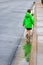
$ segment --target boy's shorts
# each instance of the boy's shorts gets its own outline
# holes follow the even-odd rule
[[[32,30],[32,28],[25,28],[28,30]]]

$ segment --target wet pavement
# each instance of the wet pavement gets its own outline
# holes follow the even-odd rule
[[[34,0],[33,1],[31,0],[32,1],[25,0],[27,1],[23,0],[25,1],[21,0],[0,0],[0,65],[11,65],[13,57],[15,56],[15,53],[19,44],[20,44],[22,37],[23,37],[24,29],[22,26],[22,20],[27,9],[30,8],[33,3]],[[29,4],[30,4],[30,5],[29,6]]]

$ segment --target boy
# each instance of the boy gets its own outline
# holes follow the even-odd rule
[[[32,26],[34,23],[34,19],[32,15],[31,14],[31,10],[29,8],[26,13],[23,21],[23,25],[26,30],[26,38],[27,38],[26,42],[29,43],[30,43],[30,30],[32,30]]]

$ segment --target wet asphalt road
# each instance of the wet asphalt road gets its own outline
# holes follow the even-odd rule
[[[24,30],[24,28],[22,26],[22,21],[25,13],[28,8],[31,8],[32,5],[34,0],[33,1],[31,0],[32,1],[25,0],[27,1],[23,0],[25,1],[21,0],[23,1],[19,0],[18,1],[16,0],[0,0],[0,65],[11,65],[11,60],[12,62],[13,57],[18,46],[19,43],[20,45],[20,42],[23,36]]]

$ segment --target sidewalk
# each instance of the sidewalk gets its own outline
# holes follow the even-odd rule
[[[38,34],[36,36],[37,37],[37,40],[35,40],[35,37],[34,37],[34,44],[33,47],[36,46],[35,43],[37,44],[37,48],[36,49],[34,47],[32,52],[36,50],[36,55],[34,55],[35,53],[32,55],[35,56],[33,57],[32,62],[34,58],[34,65],[43,65],[43,7],[41,3],[38,3],[36,4],[36,15],[37,15],[36,27],[35,28],[36,28],[36,31],[34,33]],[[17,54],[16,54],[16,58],[12,65],[19,65],[19,62],[24,58],[24,54],[22,49],[22,47],[24,44],[23,43],[26,43],[24,42],[25,40],[24,40],[21,42],[21,46],[19,46]],[[33,65],[32,63],[30,65]],[[35,42],[35,41],[37,41]],[[35,35],[35,34],[34,34]],[[37,42],[37,43],[36,42]],[[35,50],[34,49],[35,49]]]
[[[35,16],[34,14],[35,18],[35,22],[34,29],[33,37],[32,48],[30,61],[30,65],[43,65],[43,7],[41,3],[36,3],[35,14],[34,12]]]
[[[23,38],[18,48],[18,50],[15,56],[15,60],[14,58],[12,65],[20,65],[22,63],[20,62],[25,62],[24,57],[23,44],[24,46],[25,40],[24,38]],[[24,64],[23,63],[23,65],[24,65]]]
[[[37,5],[37,9],[36,7],[37,15],[37,23],[36,21],[37,29],[37,65],[43,65],[43,7],[40,3],[38,4]]]

